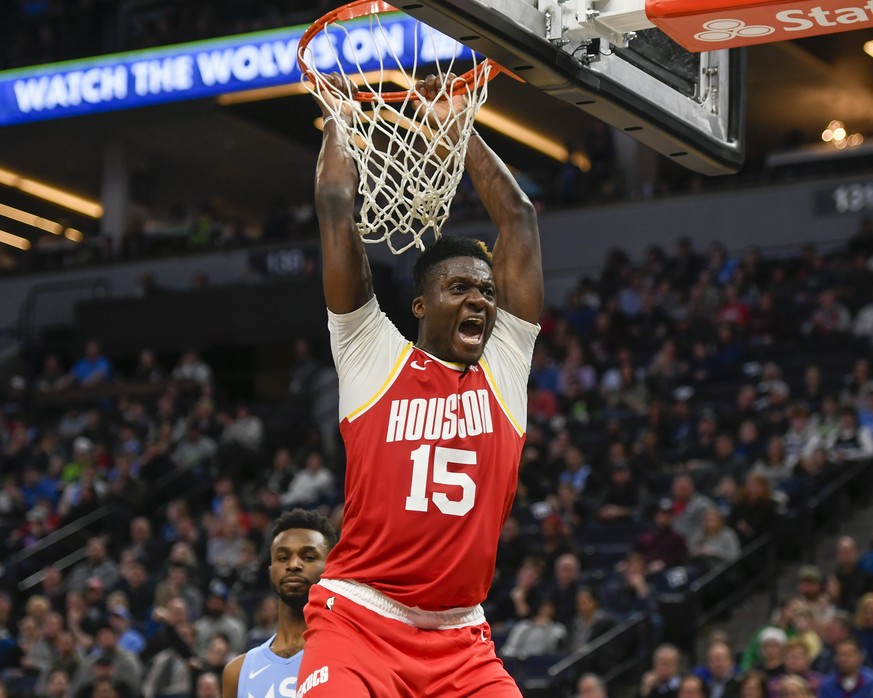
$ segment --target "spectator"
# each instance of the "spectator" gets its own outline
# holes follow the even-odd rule
[[[192,616],[199,616],[203,606],[203,595],[190,578],[191,572],[190,567],[187,563],[173,559],[169,565],[165,578],[158,583],[154,595],[154,604],[156,608],[163,608],[169,606],[173,598],[181,598],[186,608],[186,615],[189,609]]]
[[[578,679],[575,698],[607,698],[606,690],[602,681],[596,674],[590,673],[585,673]]]
[[[137,657],[142,653],[146,646],[146,640],[141,633],[131,627],[132,617],[128,609],[120,604],[109,608],[108,613],[108,622],[112,627],[118,639],[117,644],[120,649],[124,650]]]
[[[704,515],[707,509],[711,508],[713,504],[709,498],[696,492],[693,480],[689,475],[677,475],[672,482],[673,508],[673,529],[687,541],[702,528]]]
[[[786,483],[792,478],[795,462],[790,460],[785,449],[784,438],[779,435],[773,435],[768,439],[765,456],[753,465],[751,473],[763,475],[768,481],[772,490],[778,490],[780,486]]]
[[[253,622],[252,626],[249,630],[247,638],[247,645],[248,649],[254,648],[270,639],[274,633],[275,634],[278,622],[278,610],[276,597],[271,595],[263,595],[253,616]]]
[[[214,580],[210,583],[206,604],[206,615],[195,622],[195,627],[198,651],[201,655],[205,653],[214,637],[219,634],[225,636],[228,647],[228,651],[234,655],[242,653],[245,649],[245,643],[246,631],[245,626],[240,619],[230,614],[228,606],[230,591],[221,581]]]
[[[760,473],[750,473],[746,479],[739,502],[734,506],[729,516],[728,523],[737,533],[742,545],[747,545],[762,535],[773,531],[775,527],[777,514],[768,479]]]
[[[212,384],[212,371],[209,365],[202,361],[200,357],[196,351],[191,350],[186,352],[180,356],[179,360],[172,372],[172,380],[192,383],[202,387]]]
[[[56,393],[70,386],[70,376],[64,372],[60,359],[56,354],[48,354],[44,359],[41,373],[37,375],[34,384],[36,390],[41,393],[46,394]]]
[[[642,676],[638,692],[638,698],[678,698],[681,681],[679,670],[680,655],[677,648],[668,644],[658,646],[654,653],[652,669]]]
[[[838,608],[852,612],[856,609],[861,596],[873,590],[873,575],[865,571],[858,566],[859,557],[856,543],[851,536],[842,536],[836,541],[834,558],[835,564],[834,571],[828,582],[828,590]]]
[[[642,487],[631,470],[628,463],[624,461],[620,461],[613,464],[610,470],[609,480],[600,494],[595,516],[602,524],[621,523],[630,521],[638,518],[643,502],[643,496]]]
[[[835,615],[836,608],[824,588],[824,577],[820,569],[814,565],[802,565],[798,571],[797,582],[797,594],[795,598],[802,600],[809,608],[813,618],[813,628],[820,633],[828,621]]]
[[[839,641],[835,648],[835,672],[829,675],[823,680],[819,694],[819,698],[870,698],[873,694],[873,671],[862,666],[863,658],[861,649],[857,641],[853,637]]]
[[[205,673],[216,673],[222,671],[224,667],[232,657],[227,638],[223,633],[217,633],[211,638],[205,651],[201,652],[199,656],[198,669]]]
[[[176,627],[177,640],[155,655],[144,678],[142,689],[143,698],[169,698],[175,696],[189,696],[194,690],[194,656],[195,630],[189,622],[181,622]]]
[[[839,421],[837,429],[833,432],[824,444],[829,458],[836,463],[843,463],[868,459],[873,455],[873,437],[869,428],[859,426],[857,410],[851,406],[845,406],[839,409]]]
[[[793,467],[802,458],[811,454],[820,444],[820,438],[815,420],[811,416],[806,406],[802,404],[796,404],[788,410],[789,427],[783,438],[783,445],[785,452],[785,463]]]
[[[86,343],[84,355],[73,364],[67,383],[85,388],[91,388],[110,382],[112,375],[112,366],[108,359],[101,354],[100,347],[96,341],[92,340]]]
[[[118,636],[114,628],[107,623],[99,627],[95,636],[95,647],[93,653],[86,658],[74,679],[73,686],[74,692],[78,692],[101,677],[108,676],[114,681],[124,685],[128,695],[135,695],[139,690],[139,684],[142,673],[142,666],[138,659],[131,653],[118,647]]]
[[[69,674],[62,670],[54,670],[49,675],[45,683],[44,689],[38,694],[37,698],[71,698],[71,684]]]
[[[516,621],[531,617],[542,596],[542,591],[540,587],[542,572],[544,565],[540,558],[530,557],[525,559],[516,572],[514,583],[505,590],[495,601],[495,606],[489,615],[496,624],[512,621]]]
[[[141,350],[138,356],[137,364],[131,377],[132,382],[148,385],[160,385],[166,380],[166,371],[158,362],[154,352],[150,349],[146,349]]]
[[[558,484],[569,484],[577,493],[581,493],[586,490],[587,484],[592,472],[592,467],[586,462],[585,455],[578,447],[572,445],[568,445],[563,458],[565,468],[560,474],[558,478]]]
[[[682,676],[680,683],[678,693],[678,698],[708,698],[708,691],[706,685],[700,677],[693,674]]]
[[[184,437],[178,444],[172,454],[172,459],[181,469],[198,471],[206,469],[217,450],[217,445],[213,439],[202,433],[200,426],[197,422],[191,421],[188,425]]]
[[[77,673],[82,662],[82,656],[74,634],[68,630],[61,630],[55,639],[54,646],[54,655],[45,684],[45,692],[49,694],[49,688],[53,681],[53,676],[58,673],[63,675],[63,683],[59,678],[57,682],[63,684],[68,692],[71,686],[71,680]]]
[[[301,506],[309,508],[332,503],[335,496],[334,483],[334,476],[325,466],[323,454],[313,450],[306,456],[304,469],[297,473],[292,480],[287,491],[281,498],[282,504],[286,506]]]
[[[673,530],[673,502],[668,498],[662,498],[658,502],[654,517],[655,529],[638,534],[633,544],[633,550],[645,558],[647,574],[654,574],[683,563],[687,557],[687,548],[685,539],[679,534]]]
[[[554,565],[554,576],[546,597],[552,601],[554,608],[554,619],[569,629],[572,624],[576,608],[576,592],[580,582],[580,570],[581,566],[578,557],[572,553],[567,553],[557,558]]]
[[[649,614],[652,625],[658,626],[657,599],[653,589],[646,579],[644,558],[635,553],[630,553],[627,557],[618,567],[618,572],[606,578],[601,588],[602,605],[608,611],[614,613],[620,617],[625,617],[634,612],[640,612]],[[659,625],[655,633],[660,632]]]
[[[725,526],[724,518],[718,509],[713,506],[706,510],[704,514],[702,529],[694,535],[689,543],[689,552],[691,559],[707,568],[727,562],[731,562],[738,559],[741,553],[740,541],[734,530]]]
[[[220,682],[217,674],[213,672],[206,672],[197,677],[197,681],[195,698],[221,698],[220,687]]]
[[[707,677],[700,677],[705,683],[708,693],[708,698],[740,698],[740,676],[737,670],[731,650],[728,644],[722,641],[710,642],[707,652],[706,663]]]
[[[596,596],[590,587],[579,587],[576,593],[576,613],[571,622],[570,646],[571,650],[578,650],[615,626],[616,620],[610,613],[600,608]]]
[[[802,328],[803,332],[821,337],[827,337],[835,333],[847,332],[851,325],[851,317],[848,310],[840,303],[834,290],[829,288],[821,291],[818,296],[817,304]]]
[[[513,516],[509,516],[502,527],[497,554],[495,583],[503,584],[512,578],[516,571],[520,569],[524,560],[529,556],[530,546],[527,540],[522,534],[521,527],[517,519]]]
[[[86,582],[96,579],[100,584],[102,589],[111,588],[120,580],[118,566],[109,556],[105,539],[101,536],[93,536],[87,540],[86,549],[86,559],[74,566],[66,581],[67,590],[82,591],[86,590]]]
[[[811,656],[806,642],[797,636],[786,641],[784,657],[785,657],[784,668],[785,672],[782,676],[771,679],[768,683],[770,698],[782,698],[782,687],[785,676],[794,676],[802,679],[814,696],[818,695],[823,678],[821,674],[811,669]]]
[[[854,627],[852,617],[847,611],[837,610],[832,617],[825,623],[821,633],[823,643],[821,651],[813,663],[812,668],[819,673],[823,675],[831,674],[835,669],[836,647],[842,640],[853,637]]]
[[[765,674],[769,680],[775,677],[781,676],[784,672],[784,652],[787,639],[785,631],[776,627],[771,627],[765,629],[759,636],[760,660],[753,668]]]
[[[869,592],[861,596],[858,602],[855,617],[855,624],[854,634],[859,643],[864,655],[864,662],[868,667],[873,665],[873,593]]]
[[[501,650],[501,655],[505,657],[517,658],[523,660],[533,656],[555,655],[566,643],[568,633],[566,627],[554,619],[555,606],[549,599],[541,600],[533,617],[522,620],[513,626],[506,641]]]
[[[742,678],[740,684],[740,698],[767,698],[768,694],[767,683],[767,679],[765,675],[759,671],[751,670],[745,673]]]
[[[788,673],[779,680],[777,694],[778,698],[815,698],[818,694],[809,684],[805,679],[798,675]]]

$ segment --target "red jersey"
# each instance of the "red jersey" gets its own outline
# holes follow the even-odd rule
[[[332,347],[340,379],[340,428],[346,447],[345,509],[340,540],[328,558],[323,578],[352,580],[367,585],[405,605],[433,611],[472,606],[483,602],[492,580],[499,535],[514,498],[524,431],[526,388],[532,351],[538,328],[500,310],[481,362],[473,366],[440,361],[405,340],[372,300],[349,315],[330,315]]]

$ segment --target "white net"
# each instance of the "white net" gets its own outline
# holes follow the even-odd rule
[[[358,167],[361,202],[357,226],[364,243],[385,243],[397,255],[413,247],[424,249],[423,237],[430,231],[436,239],[449,215],[451,202],[462,177],[467,146],[477,112],[487,98],[487,85],[492,65],[473,56],[469,79],[445,80],[454,73],[459,44],[427,26],[416,22],[412,68],[406,68],[378,13],[369,15],[369,40],[360,21],[353,24],[354,37],[343,21],[328,22],[300,51],[301,64],[306,64],[319,85],[306,84],[332,116]],[[326,81],[318,70],[318,64],[327,65],[362,91],[372,93],[370,101],[353,99]],[[439,94],[432,102],[416,91],[416,82],[430,74],[443,78]],[[449,59],[419,66],[420,58],[450,54]],[[378,54],[378,68],[367,70],[361,65]],[[448,101],[455,108],[436,112],[433,105]],[[323,100],[318,90],[328,90],[335,99]],[[353,118],[351,125],[339,113],[351,111]]]

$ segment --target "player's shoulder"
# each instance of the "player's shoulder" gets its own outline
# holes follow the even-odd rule
[[[247,653],[239,655],[227,663],[222,673],[222,690],[223,698],[236,698],[238,691],[239,681],[243,665],[246,659]]]

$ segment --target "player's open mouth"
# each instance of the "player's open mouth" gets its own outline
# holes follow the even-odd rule
[[[484,328],[484,323],[481,318],[468,318],[461,323],[459,327],[459,334],[462,342],[469,344],[478,344],[481,340]]]

